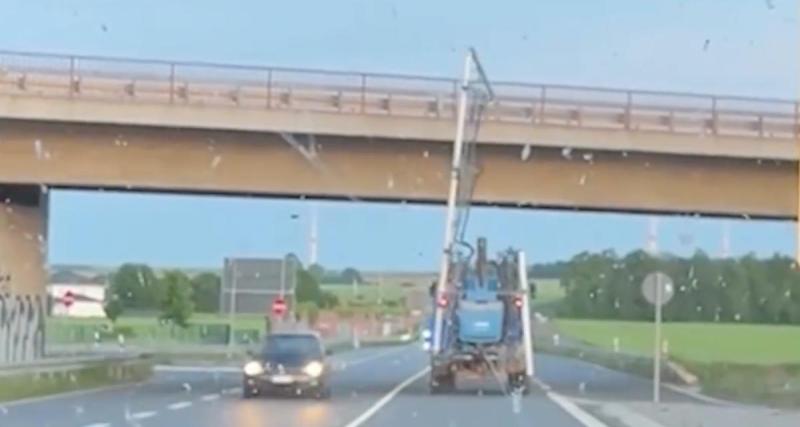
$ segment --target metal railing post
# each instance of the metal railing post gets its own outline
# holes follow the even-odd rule
[[[367,78],[366,74],[361,74],[361,86],[360,91],[361,89],[360,110],[363,115],[366,111],[366,90]]]
[[[793,134],[795,139],[800,138],[800,102],[794,102],[794,111],[793,130]]]
[[[272,108],[271,99],[272,101],[272,85],[273,75],[273,71],[271,68],[268,70],[267,83],[267,108],[270,109]]]
[[[717,98],[716,96],[712,96],[712,121],[711,125],[712,129],[712,134],[717,136],[718,132],[718,119],[717,102]]]
[[[545,107],[547,96],[547,90],[546,86],[541,86],[540,99],[539,122],[539,123],[544,125],[545,121]]]
[[[68,91],[69,97],[74,97],[75,73],[75,57],[70,55],[69,60],[69,84]]]
[[[174,104],[175,92],[175,64],[171,62],[170,67],[170,92],[169,96],[171,105],[173,102]]]
[[[631,91],[626,91],[626,105],[625,110],[624,125],[626,130],[630,130],[632,122],[632,101],[633,95]]]

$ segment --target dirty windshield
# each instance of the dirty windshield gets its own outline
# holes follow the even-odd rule
[[[800,6],[796,0],[498,0],[493,2],[397,0],[212,1],[0,0],[0,427],[403,427],[659,427],[800,427]]]

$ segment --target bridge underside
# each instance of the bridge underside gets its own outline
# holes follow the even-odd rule
[[[107,125],[6,120],[0,122],[0,183],[30,184],[60,187],[221,194],[243,194],[279,197],[308,197],[431,203],[443,203],[446,193],[450,145],[439,141],[413,141],[376,138],[317,136],[312,141],[300,134],[285,138],[276,133],[179,129],[125,125]],[[534,208],[792,219],[796,217],[797,195],[797,171],[796,162],[604,151],[568,151],[537,146],[524,155],[520,146],[492,144],[478,147],[479,173],[474,199],[479,204]]]

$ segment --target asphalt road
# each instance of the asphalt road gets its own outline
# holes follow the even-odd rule
[[[151,380],[143,384],[24,402],[0,404],[0,427],[100,427],[123,426],[261,427],[376,426],[402,427],[409,426],[481,427],[537,425],[561,427],[586,426],[567,402],[571,398],[639,400],[646,398],[651,389],[647,381],[578,361],[543,355],[537,357],[538,385],[529,396],[505,395],[490,382],[463,384],[465,390],[454,394],[430,395],[427,386],[427,355],[416,345],[363,349],[333,356],[332,399],[323,401],[292,397],[271,397],[246,400],[241,398],[241,375],[232,368],[196,368],[159,370]],[[681,400],[685,397],[665,390],[665,400]]]

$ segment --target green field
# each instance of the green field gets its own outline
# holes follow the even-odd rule
[[[800,326],[736,324],[690,323],[665,323],[663,327],[663,336],[668,341],[669,353],[680,359],[695,362],[730,362],[761,365],[800,363]],[[563,334],[606,349],[613,349],[614,337],[619,339],[621,351],[635,354],[648,355],[653,352],[653,323],[640,322],[560,319],[555,321],[559,331]]]
[[[124,333],[130,342],[143,341],[148,341],[158,342],[166,340],[172,340],[192,342],[211,341],[225,342],[227,336],[222,326],[229,325],[229,316],[215,314],[197,313],[191,317],[188,329],[173,328],[159,324],[158,315],[154,314],[148,315],[143,313],[136,315],[122,316],[117,320],[116,328]],[[46,321],[47,340],[51,343],[71,343],[90,342],[94,340],[94,334],[96,330],[110,329],[111,323],[105,319],[99,318],[79,318],[49,317]],[[264,316],[254,315],[236,315],[233,320],[234,332],[240,341],[243,335],[254,337],[264,332],[266,328],[266,322]],[[103,336],[103,340],[113,339],[113,337]]]
[[[564,289],[561,287],[559,279],[534,279],[533,281],[536,286],[536,297],[534,301],[534,305],[539,304],[547,304],[562,299],[565,295]]]
[[[399,300],[418,287],[404,287],[399,284],[386,284],[382,286],[374,284],[362,284],[357,286],[354,292],[354,287],[349,284],[323,284],[321,287],[323,291],[331,292],[338,297],[341,303],[345,303],[349,301],[358,301],[364,304],[376,304],[380,297],[383,301],[395,300]]]

